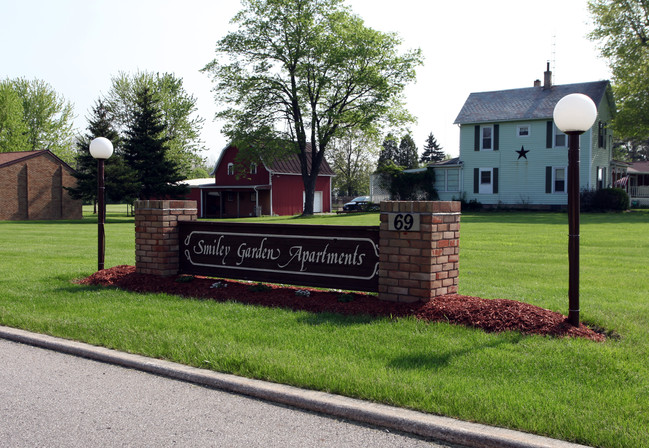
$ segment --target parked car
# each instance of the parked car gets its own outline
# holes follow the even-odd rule
[[[373,205],[370,200],[370,196],[360,196],[353,199],[349,202],[343,205],[343,211],[368,211],[371,205]]]

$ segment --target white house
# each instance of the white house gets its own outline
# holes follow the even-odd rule
[[[460,127],[460,158],[434,165],[437,189],[441,200],[458,199],[464,195],[466,200],[475,199],[485,205],[529,206],[555,207],[567,205],[568,139],[554,124],[552,119],[554,107],[559,100],[568,94],[581,93],[590,97],[597,106],[598,116],[592,128],[580,137],[580,190],[611,187],[613,168],[619,168],[612,159],[612,133],[607,129],[616,108],[609,81],[600,81],[561,85],[553,85],[549,65],[542,83],[537,79],[532,87],[470,94],[455,121]]]

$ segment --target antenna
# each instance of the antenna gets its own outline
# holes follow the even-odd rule
[[[551,67],[554,73],[555,83],[556,85],[557,83],[556,78],[556,32],[554,32],[552,37],[551,48]]]

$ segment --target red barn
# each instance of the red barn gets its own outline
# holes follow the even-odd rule
[[[271,164],[251,165],[246,173],[235,173],[236,165],[235,160],[238,150],[235,146],[228,146],[222,152],[215,166],[213,183],[205,179],[193,183],[189,181],[191,192],[189,198],[197,201],[199,218],[224,218],[269,215],[295,215],[303,212],[304,202],[304,190],[299,159],[296,155]],[[323,160],[315,188],[314,213],[331,212],[332,178],[334,174],[327,162]]]

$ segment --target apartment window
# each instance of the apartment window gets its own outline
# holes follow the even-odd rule
[[[554,167],[553,170],[553,193],[566,193],[567,189],[566,181],[567,175],[566,177],[567,172],[565,167]]]
[[[606,170],[607,172],[606,167],[598,167],[597,170],[597,189],[601,189],[606,188],[606,176],[607,178]]]
[[[493,150],[493,126],[481,126],[481,150]]]
[[[230,175],[234,175],[234,164],[232,163],[228,163],[227,168],[227,174]]]
[[[443,192],[460,192],[460,168],[435,168],[435,187],[438,191]]]
[[[529,137],[530,135],[530,125],[528,124],[517,125],[517,136],[520,137]]]
[[[568,140],[567,135],[560,131],[556,125],[554,125],[554,147],[557,148],[566,148],[567,146]]]
[[[455,168],[453,169],[449,169],[445,170],[446,178],[446,191],[453,192],[460,192],[460,182],[459,184],[460,176],[460,168]]]
[[[479,151],[483,150],[490,151],[495,151],[499,149],[499,124],[494,124],[492,125],[475,125],[474,150]]]

